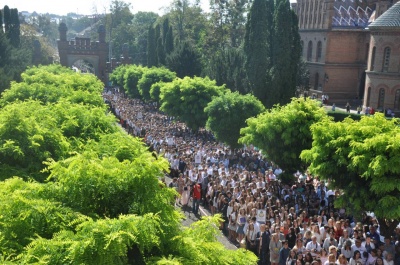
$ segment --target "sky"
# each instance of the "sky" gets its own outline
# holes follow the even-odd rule
[[[96,13],[100,14],[105,12],[108,8],[110,6],[111,0],[0,0],[0,8],[7,4],[11,8],[18,8],[18,12],[25,11],[43,13],[51,13],[59,15],[65,15],[70,12],[86,15]],[[163,8],[169,6],[173,0],[122,0],[125,2],[131,4],[131,10],[133,14],[139,11],[155,12],[163,15]],[[208,11],[209,0],[201,0],[202,9]],[[295,0],[291,0],[293,3]]]
[[[59,15],[65,15],[70,12],[86,15],[97,13],[104,13],[110,7],[111,0],[0,0],[0,8],[7,4],[11,8],[18,8],[18,12],[25,11],[43,13],[51,13]],[[131,4],[131,10],[133,14],[139,11],[155,12],[163,15],[163,7],[168,7],[173,0],[122,0],[125,2]],[[208,10],[208,6],[209,0],[201,0],[202,8]]]

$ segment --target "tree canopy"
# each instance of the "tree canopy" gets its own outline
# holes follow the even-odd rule
[[[160,99],[161,103],[160,109],[172,116],[178,117],[181,121],[185,122],[188,127],[194,130],[196,130],[206,125],[207,115],[204,110],[208,103],[212,101],[213,97],[222,95],[226,90],[224,86],[217,86],[215,82],[207,78],[193,77],[195,78],[186,77],[182,79],[176,79],[170,83],[166,83],[161,89]]]
[[[256,116],[266,110],[265,109],[262,103],[257,98],[252,95],[241,95],[237,92],[233,92],[227,91],[226,93],[218,97],[216,97],[209,103],[205,109],[205,111],[208,117],[206,125],[207,129],[212,131],[217,140],[223,142],[233,148],[239,147],[238,140],[240,136],[240,129],[245,127],[247,119]]]
[[[3,99],[0,111],[0,180],[0,253],[3,264],[58,264],[75,263],[99,265],[114,264],[244,264],[257,264],[255,255],[245,250],[227,251],[215,236],[219,233],[217,225],[221,220],[218,216],[205,219],[189,228],[182,228],[181,221],[183,215],[174,208],[173,204],[177,191],[167,187],[158,179],[168,171],[168,161],[161,157],[154,157],[140,139],[133,138],[116,125],[115,118],[106,111],[105,106],[90,101],[72,102],[70,94],[86,92],[95,99],[102,96],[96,82],[88,80],[88,76],[58,67],[35,67],[27,70],[23,75],[23,81],[34,89],[24,86],[23,95],[18,94],[22,86],[15,82],[6,94],[7,100]],[[58,85],[61,89],[61,94],[52,92]],[[46,98],[47,94],[52,95],[50,99]]]
[[[306,169],[306,164],[300,158],[300,154],[302,150],[310,148],[312,142],[311,125],[328,117],[325,111],[318,102],[310,99],[298,98],[293,98],[291,102],[284,106],[277,106],[263,113],[256,117],[247,120],[247,127],[243,128],[240,132],[242,136],[239,141],[246,144],[252,144],[261,149],[266,156],[282,168],[287,174],[292,174],[299,169]]]
[[[176,74],[165,68],[151,68],[144,71],[144,72],[141,78],[138,83],[138,88],[139,92],[144,100],[149,100],[151,99],[150,92],[151,86],[156,83],[161,82],[171,82],[176,76]]]
[[[301,158],[310,164],[309,170],[324,179],[330,179],[332,187],[339,189],[343,192],[337,201],[338,205],[346,207],[356,215],[366,211],[373,211],[379,219],[382,232],[387,231],[386,227],[391,227],[390,232],[400,222],[400,186],[399,181],[400,168],[397,162],[400,158],[400,147],[399,143],[400,135],[400,129],[397,120],[388,120],[381,114],[375,114],[374,116],[364,117],[359,121],[355,121],[349,118],[341,122],[334,122],[330,120],[324,120],[311,126],[312,138],[312,147],[305,150],[301,153]]]

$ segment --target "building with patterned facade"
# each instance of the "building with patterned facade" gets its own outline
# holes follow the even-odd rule
[[[398,41],[400,26],[395,22],[389,26],[380,24],[374,25],[384,18],[387,10],[392,15],[384,20],[393,20],[400,4],[398,0],[298,0],[291,7],[297,12],[299,20],[299,28],[303,50],[302,54],[307,63],[310,74],[310,93],[319,98],[327,94],[331,103],[336,102],[337,104],[349,102],[353,105],[363,104],[378,109],[389,108],[396,109],[395,101],[396,87],[400,73],[400,41]],[[389,57],[388,66],[383,67],[383,61]],[[371,60],[374,67],[371,71]]]

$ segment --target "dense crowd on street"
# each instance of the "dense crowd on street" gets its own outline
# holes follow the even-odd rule
[[[159,111],[156,105],[128,98],[116,87],[103,92],[105,101],[119,120],[121,125],[129,134],[143,138],[150,150],[167,159],[170,163],[170,176],[173,180],[171,184],[180,194],[175,204],[190,207],[193,214],[198,214],[199,206],[206,208],[213,214],[221,214],[223,219],[220,228],[233,244],[254,252],[259,258],[259,264],[288,265],[400,265],[400,227],[396,228],[389,236],[381,237],[379,223],[372,213],[358,220],[343,209],[336,209],[333,202],[340,192],[329,189],[329,184],[306,172],[297,172],[293,184],[285,185],[279,180],[283,170],[265,159],[257,148],[249,146],[238,149],[232,149],[216,141],[211,133],[203,129],[195,133],[173,117],[168,116]]]

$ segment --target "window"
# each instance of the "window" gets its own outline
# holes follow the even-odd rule
[[[309,41],[308,45],[307,56],[307,61],[311,61],[312,57],[312,53],[313,47],[312,41]]]
[[[318,90],[319,82],[319,73],[316,73],[315,76],[314,85],[314,89],[317,90]]]
[[[395,110],[399,110],[400,102],[400,89],[398,89],[397,91],[396,89],[395,97],[394,108]]]
[[[390,47],[386,47],[384,50],[383,69],[382,67],[382,71],[384,72],[388,72],[389,68],[390,58],[391,49]]]
[[[375,59],[376,47],[373,47],[372,51],[371,60],[370,70],[373,71],[374,71]]]
[[[320,62],[321,61],[322,53],[322,43],[323,42],[319,41],[318,40],[317,47],[316,62]]]
[[[383,89],[382,87],[379,91],[378,105],[377,108],[379,109],[383,109],[384,107],[385,91],[384,87]]]

